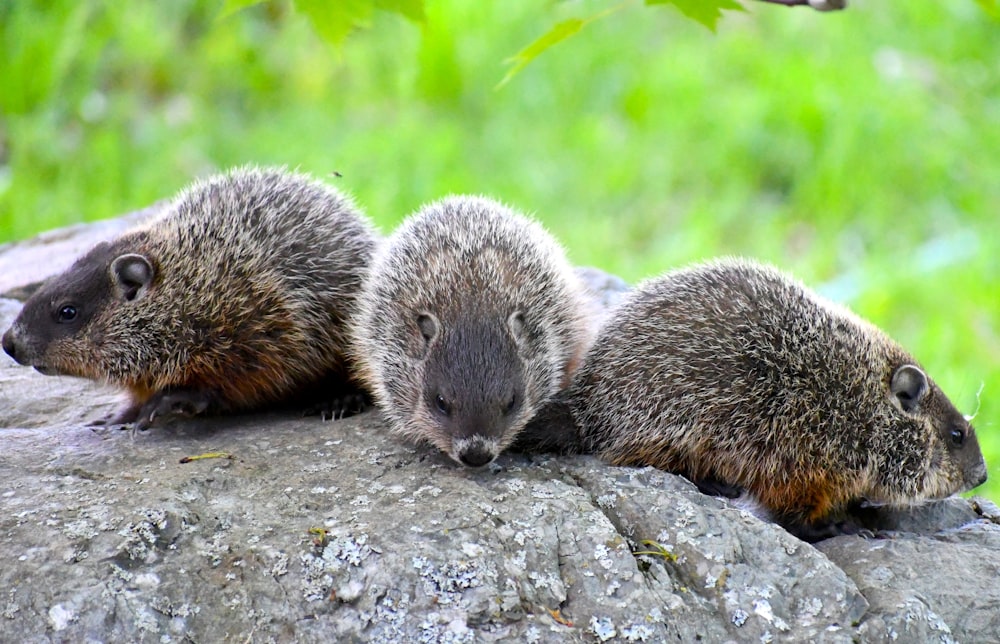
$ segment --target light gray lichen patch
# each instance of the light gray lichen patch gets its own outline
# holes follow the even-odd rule
[[[369,538],[367,534],[359,534],[358,536],[348,535],[330,540],[324,549],[324,557],[326,557],[328,552],[334,557],[350,565],[355,566],[360,565],[362,561],[372,554],[373,550],[368,544]]]
[[[417,641],[421,644],[468,644],[476,641],[475,632],[467,626],[465,619],[462,615],[452,614],[441,612],[431,612],[419,625],[420,632]]]
[[[655,630],[644,624],[633,624],[621,628],[621,637],[628,642],[639,642],[652,641],[655,634]]]
[[[617,631],[613,622],[610,617],[603,617],[591,616],[588,626],[588,630],[602,642],[607,641],[617,636]]]
[[[771,604],[767,599],[761,598],[753,600],[753,607],[754,613],[776,628],[781,631],[788,631],[790,627],[785,621],[775,615]]]
[[[619,495],[612,493],[598,496],[595,500],[597,505],[604,510],[610,510],[614,508],[617,502],[618,496]]]
[[[14,619],[17,613],[20,611],[20,607],[16,600],[16,589],[12,588],[8,590],[8,600],[0,615],[1,616],[7,619]]]
[[[63,604],[59,603],[50,607],[48,611],[48,617],[49,623],[52,629],[57,632],[66,630],[70,624],[76,621],[78,617],[74,611]]]
[[[149,563],[156,558],[155,547],[168,524],[168,516],[165,510],[159,509],[145,508],[138,511],[142,519],[128,524],[116,533],[126,539],[119,547],[119,551],[125,554],[129,559]]]
[[[269,571],[273,577],[280,577],[286,575],[288,571],[289,558],[287,554],[283,552],[272,552],[267,554],[271,560],[271,563]]]
[[[594,558],[603,569],[610,570],[614,567],[615,563],[611,556],[611,550],[604,544],[599,544],[595,547]]]
[[[953,636],[952,631],[948,624],[936,613],[928,608],[927,613],[928,626],[939,634],[939,641],[943,644],[957,644],[957,640]]]
[[[303,578],[301,584],[306,599],[311,601],[328,598],[335,585],[338,589],[337,598],[343,601],[351,601],[364,591],[364,581],[351,577],[348,568],[358,567],[376,551],[368,544],[369,536],[363,533],[358,535],[346,535],[329,539],[322,547],[300,555]]]
[[[815,618],[822,612],[823,608],[822,600],[817,597],[811,597],[803,600],[800,604],[799,611],[799,615],[804,618]]]
[[[517,494],[521,492],[526,488],[526,484],[524,480],[520,479],[510,479],[503,482],[508,491],[512,494]]]
[[[439,565],[422,556],[412,557],[412,564],[422,579],[425,592],[435,598],[438,604],[445,606],[461,602],[463,591],[480,587],[488,583],[496,581],[497,573],[491,566],[484,566],[477,560],[451,560]]]
[[[62,530],[64,535],[71,540],[90,540],[97,536],[99,532],[91,521],[87,519],[79,519],[74,521],[69,522],[64,525]]]
[[[403,641],[410,635],[406,627],[407,618],[410,612],[411,603],[409,597],[398,589],[388,589],[378,601],[373,612],[362,612],[360,617],[363,622],[371,626],[366,634],[366,639],[375,642],[396,642]]]
[[[81,562],[89,557],[89,553],[85,548],[80,547],[67,550],[63,556],[63,561],[69,564]]]
[[[176,603],[165,597],[155,597],[150,601],[150,606],[156,611],[169,618],[177,618],[186,619],[201,613],[201,607],[196,605],[192,605],[186,602]]]

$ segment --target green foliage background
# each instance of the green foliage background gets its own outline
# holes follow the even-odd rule
[[[246,162],[290,165],[321,175],[353,194],[386,231],[421,204],[450,192],[487,193],[535,214],[564,241],[575,263],[594,264],[634,281],[698,259],[723,254],[750,255],[775,263],[883,327],[916,355],[964,412],[973,413],[992,474],[984,492],[1000,500],[1000,299],[996,285],[1000,270],[1000,26],[973,2],[921,3],[855,0],[847,11],[828,14],[750,2],[747,13],[726,13],[715,35],[671,9],[628,3],[537,58],[499,90],[494,89],[508,69],[502,63],[561,21],[590,17],[612,6],[609,2],[499,3],[441,0],[427,3],[424,27],[379,10],[338,50],[322,41],[305,15],[280,2],[261,3],[219,20],[222,0],[136,3],[0,1],[0,242],[68,223],[113,216],[169,196],[197,176]]]

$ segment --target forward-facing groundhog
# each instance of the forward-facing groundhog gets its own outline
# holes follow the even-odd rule
[[[729,259],[683,269],[643,283],[623,301],[598,335],[565,397],[579,436],[576,451],[592,452],[617,465],[650,465],[685,476],[710,489],[745,489],[780,523],[806,538],[817,538],[838,529],[837,519],[850,502],[861,500],[890,504],[948,496],[985,482],[987,470],[973,428],[909,354],[877,328],[774,269],[745,260]]]
[[[567,383],[592,338],[586,297],[558,242],[537,223],[489,199],[478,197],[451,197],[424,207],[401,224],[376,255],[361,298],[360,313],[351,325],[359,371],[396,432],[411,439],[430,442],[458,462],[472,467],[488,464],[508,446],[541,405]]]
[[[130,404],[105,421],[114,424],[134,422],[143,429],[159,417],[256,409],[294,397],[316,395],[320,403],[351,399],[359,393],[346,353],[347,320],[353,315],[360,286],[378,241],[375,231],[347,197],[325,184],[283,170],[246,167],[196,183],[178,195],[156,220],[94,247],[65,272],[46,282],[29,300],[3,339],[3,349],[21,364],[34,366],[40,373],[79,376],[107,382],[129,390]]]

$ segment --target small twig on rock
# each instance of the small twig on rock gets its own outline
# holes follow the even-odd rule
[[[653,540],[641,540],[642,544],[651,548],[651,550],[641,551],[635,551],[631,553],[635,556],[644,555],[663,557],[666,560],[672,562],[676,562],[678,557],[664,546]]]
[[[208,452],[202,454],[182,457],[179,461],[181,464],[185,464],[199,460],[220,458],[232,460],[236,457],[226,452]]]

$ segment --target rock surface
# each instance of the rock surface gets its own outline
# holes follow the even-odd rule
[[[990,641],[1000,630],[1000,510],[987,501],[955,499],[881,514],[883,538],[839,537],[812,546],[722,500],[705,496],[680,477],[648,469],[609,467],[592,458],[506,455],[481,472],[459,469],[431,449],[406,445],[389,436],[377,411],[337,422],[275,414],[199,420],[142,432],[85,426],[117,405],[117,393],[82,380],[43,376],[0,357],[0,641],[384,641],[388,642],[573,641]],[[0,267],[17,266],[21,277],[0,279],[4,292],[17,293],[46,274],[53,250],[37,241],[0,247]],[[62,244],[90,243],[116,230],[116,223],[48,236]],[[6,328],[20,304],[0,299],[0,330]]]
[[[158,203],[119,218],[71,226],[50,231],[31,239],[0,245],[0,297],[14,298],[22,300],[48,277],[63,272],[81,255],[99,242],[110,238],[126,229],[152,218],[162,209],[166,202]]]

